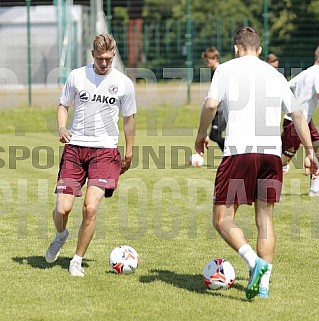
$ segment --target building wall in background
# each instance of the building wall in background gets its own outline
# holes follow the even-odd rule
[[[28,82],[27,37],[27,14],[26,7],[19,6],[17,7],[0,7],[0,41],[3,45],[0,48],[0,66],[1,72],[0,85],[15,85],[13,84],[25,86]],[[60,60],[57,43],[57,27],[56,10],[54,6],[32,6],[30,12],[31,51],[32,77],[32,83],[36,85],[52,85],[57,83],[59,75],[58,71]],[[84,7],[74,5],[73,10],[74,16],[77,17],[73,22],[73,27],[76,35],[72,41],[77,49],[72,59],[74,63],[72,67],[84,64],[84,57],[82,48],[83,34],[82,18],[85,13]],[[13,77],[12,73],[17,76]]]

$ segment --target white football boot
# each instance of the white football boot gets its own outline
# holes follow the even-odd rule
[[[72,276],[84,277],[84,269],[82,268],[80,263],[76,261],[72,260],[71,259],[69,267],[69,271]]]

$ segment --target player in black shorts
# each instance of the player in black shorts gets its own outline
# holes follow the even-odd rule
[[[216,142],[222,151],[224,150],[224,143],[225,139],[222,135],[222,132],[225,131],[226,127],[226,123],[224,118],[222,112],[217,110],[216,114],[212,122],[209,137],[212,141]],[[211,68],[211,80],[218,65],[219,65],[219,54],[218,50],[214,47],[210,47],[205,50],[206,51],[202,53],[202,56],[207,67]]]

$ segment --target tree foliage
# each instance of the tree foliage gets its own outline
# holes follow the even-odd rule
[[[319,41],[318,37],[319,31],[319,0],[284,0],[280,1],[272,0],[229,0],[225,1],[213,0],[209,1],[205,0],[198,0],[194,1],[190,1],[191,9],[191,18],[194,22],[199,30],[196,36],[203,40],[213,38],[216,31],[216,22],[218,18],[221,22],[220,25],[222,37],[227,38],[230,34],[234,25],[237,27],[248,23],[251,26],[259,30],[262,40],[264,31],[263,26],[264,17],[263,12],[263,7],[264,1],[268,1],[269,19],[269,30],[270,48],[281,54],[297,57],[305,55],[304,49],[311,50]],[[145,0],[144,14],[146,21],[161,22],[165,20],[169,20],[173,21],[185,19],[185,5],[187,0]],[[292,43],[297,50],[292,51],[291,48]]]
[[[204,66],[200,53],[210,46],[215,46],[220,51],[222,62],[233,57],[233,46],[232,37],[237,28],[246,25],[252,26],[259,31],[262,46],[267,46],[268,51],[273,52],[280,57],[280,66],[285,67],[305,67],[313,63],[313,53],[319,42],[319,0],[232,0],[223,1],[217,0],[145,0],[143,11],[144,23],[143,46],[141,66],[161,71],[163,67],[185,67],[186,55],[186,27],[185,10],[186,2],[189,1],[190,9],[192,52],[193,67],[198,69]],[[263,13],[265,1],[268,5],[268,14]],[[119,35],[124,34],[120,29],[123,28],[123,18],[120,23]],[[264,29],[266,17],[268,22],[266,31]],[[268,43],[264,35],[268,35]]]

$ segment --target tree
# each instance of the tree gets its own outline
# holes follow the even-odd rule
[[[264,41],[263,20],[264,22],[263,7],[264,1],[268,1],[269,16],[269,50],[280,56],[281,67],[304,67],[311,63],[313,51],[318,44],[319,24],[319,0],[284,0],[280,1],[270,0],[229,0],[225,1],[215,0],[198,0],[190,1],[191,9],[193,61],[193,66],[196,73],[199,68],[204,67],[201,54],[207,47],[214,46],[218,48],[221,54],[222,62],[233,57],[233,35],[236,29],[244,25],[252,26],[260,32],[262,46]],[[185,67],[186,56],[185,48],[186,34],[185,7],[186,0],[145,0],[143,11],[144,24],[143,57],[140,66],[152,69],[160,76],[163,67]]]
[[[277,2],[273,1],[270,14],[271,32],[271,37],[270,41],[273,51],[277,54],[281,55],[281,65],[287,69],[294,67],[300,67],[304,68],[313,63],[313,52],[318,45],[319,23],[319,5],[318,0],[283,0],[285,1]]]

